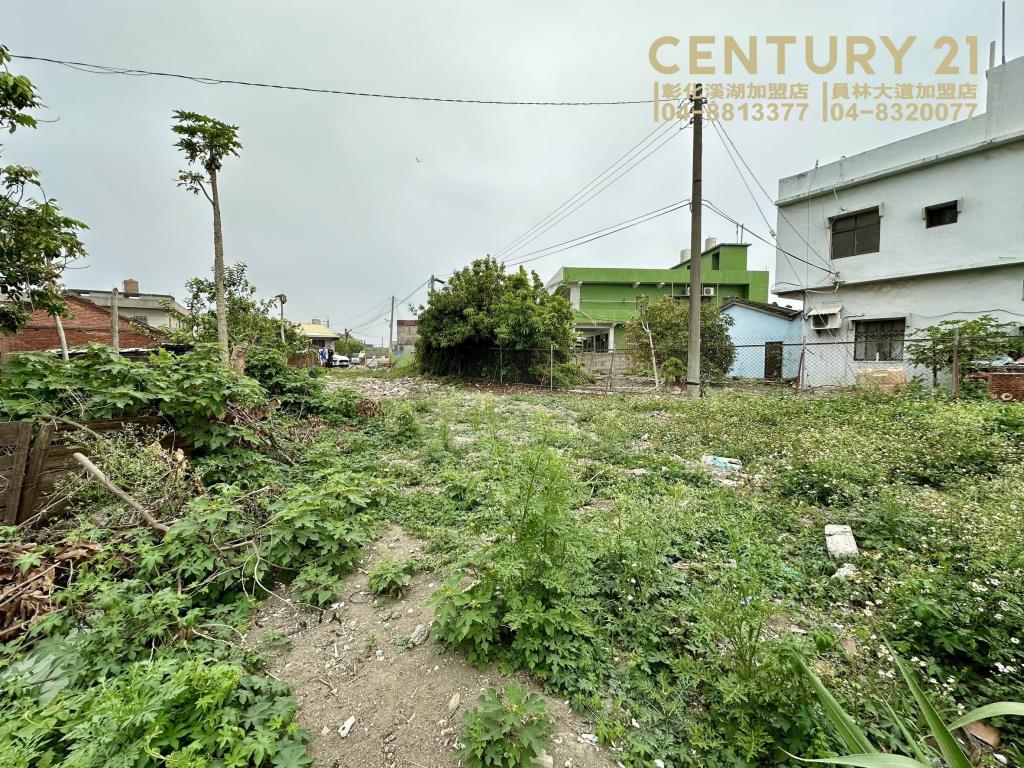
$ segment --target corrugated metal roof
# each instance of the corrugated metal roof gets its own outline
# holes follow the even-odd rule
[[[341,334],[334,331],[323,324],[315,323],[301,323],[300,327],[302,331],[302,335],[308,338],[332,338],[337,339],[341,338]]]

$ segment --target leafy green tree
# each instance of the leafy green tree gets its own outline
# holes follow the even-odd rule
[[[278,305],[279,298],[261,299],[246,274],[248,268],[244,262],[224,266],[224,304],[227,309],[227,339],[232,347],[242,344],[279,347],[291,353],[306,347],[306,340],[297,326],[273,315],[274,306]],[[204,278],[193,278],[185,284],[184,313],[175,312],[180,326],[172,335],[175,341],[186,343],[196,342],[211,344],[218,342],[215,282]]]
[[[280,347],[291,353],[306,347],[306,341],[297,325],[274,317],[274,309],[280,298],[262,299],[258,296],[256,287],[248,280],[246,263],[225,266],[223,273],[223,285],[229,343],[233,347],[240,344]],[[183,303],[187,313],[177,315],[181,326],[172,334],[175,340],[181,342],[215,343],[219,341],[218,319],[216,309],[217,286],[214,280],[198,277],[194,277],[186,283],[186,293]]]
[[[494,258],[486,257],[455,273],[444,288],[431,292],[427,304],[418,315],[417,358],[422,371],[437,375],[460,375],[466,377],[493,376],[497,366],[502,365],[507,379],[538,379],[553,356],[555,363],[565,362],[574,344],[572,308],[564,297],[548,295],[537,273],[528,276],[524,268],[509,274]]]
[[[1021,354],[1024,343],[1020,336],[1011,336],[1013,324],[1001,322],[988,314],[972,319],[945,320],[937,324],[920,329],[915,332],[915,338],[907,343],[906,354],[908,360],[915,365],[931,369],[933,389],[938,386],[938,375],[940,371],[951,370],[953,365],[954,349],[959,347],[959,357],[963,367],[969,367],[972,361],[989,360],[1005,353],[1015,357]]]
[[[350,335],[344,337],[336,343],[336,347],[342,355],[349,356],[361,352],[365,347],[365,342]]]
[[[687,354],[689,308],[687,303],[674,301],[670,296],[642,306],[638,315],[626,325],[625,336],[627,354],[632,364],[645,368],[651,366],[651,347],[653,343],[654,357],[662,374],[677,380],[685,375]],[[702,368],[714,378],[723,378],[735,360],[735,348],[729,335],[729,330],[734,321],[731,316],[722,314],[712,303],[703,303],[701,311],[701,352]]]
[[[230,155],[238,156],[238,151],[242,146],[237,137],[238,128],[207,116],[193,112],[176,110],[174,114],[175,123],[171,130],[180,137],[175,146],[183,152],[190,166],[202,170],[182,170],[179,174],[179,185],[197,195],[203,194],[211,205],[213,212],[214,246],[214,294],[217,324],[217,339],[223,363],[227,364],[229,355],[229,341],[227,308],[225,295],[224,252],[218,181],[218,174],[222,167],[223,160]]]
[[[11,165],[0,168],[0,298],[0,333],[13,333],[26,324],[32,309],[43,309],[53,316],[62,340],[63,329],[59,318],[68,312],[60,280],[67,263],[85,255],[85,249],[77,234],[87,226],[82,222],[64,215],[55,200],[46,196],[38,172],[25,166]],[[29,78],[11,73],[8,68],[10,57],[6,47],[0,45],[0,129],[12,133],[19,128],[34,128],[38,123],[26,112],[40,105],[36,91]]]

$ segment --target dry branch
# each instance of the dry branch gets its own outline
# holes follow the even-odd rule
[[[169,530],[168,526],[159,521],[128,493],[116,485],[97,467],[83,454],[76,452],[73,457],[85,470],[108,490],[127,504],[138,513],[150,527],[165,534]]]

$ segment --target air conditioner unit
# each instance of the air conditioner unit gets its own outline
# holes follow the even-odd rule
[[[810,318],[812,329],[818,331],[836,330],[842,328],[842,321],[841,316],[842,304],[838,302],[828,302],[806,309],[805,310],[805,317]]]
[[[715,288],[711,286],[702,286],[702,297],[713,297],[715,294]]]
[[[839,313],[832,313],[828,314],[819,314],[811,316],[812,328],[817,331],[830,330],[836,330],[841,328],[841,319]]]

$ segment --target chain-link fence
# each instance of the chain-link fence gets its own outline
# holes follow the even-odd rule
[[[704,349],[700,387],[750,388],[777,387],[800,391],[822,391],[851,387],[892,389],[912,382],[956,392],[965,387],[987,386],[997,397],[1005,394],[1006,388],[1021,393],[1008,399],[1024,399],[1024,336],[1012,336],[926,339],[891,335],[883,338],[779,340],[735,339],[729,347]],[[456,377],[499,384],[609,392],[682,391],[686,388],[687,349],[663,349],[656,345],[654,350],[642,347],[604,351],[541,349],[463,348],[444,351],[446,372]]]

